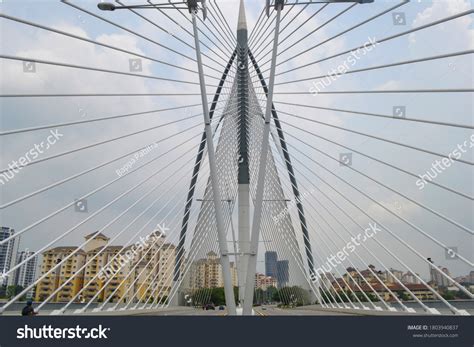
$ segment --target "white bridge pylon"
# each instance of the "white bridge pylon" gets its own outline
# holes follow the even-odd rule
[[[240,313],[251,314],[252,306],[246,307],[245,301],[253,303],[254,282],[258,249],[276,254],[283,265],[274,270],[274,276],[281,286],[296,286],[302,289],[294,299],[307,304],[314,300],[317,291],[309,279],[311,261],[305,262],[301,253],[308,246],[310,255],[310,242],[302,237],[297,238],[289,211],[288,200],[280,181],[285,178],[292,185],[295,196],[299,195],[295,178],[288,175],[283,179],[275,164],[274,155],[281,156],[285,159],[281,146],[285,141],[283,135],[272,131],[272,145],[267,135],[267,145],[262,141],[267,123],[263,109],[267,108],[272,115],[272,100],[264,96],[268,93],[265,82],[259,83],[261,77],[249,55],[247,27],[244,2],[241,0],[237,30],[237,47],[231,61],[230,73],[223,74],[224,86],[230,90],[226,105],[221,116],[222,124],[216,149],[217,180],[219,188],[227,238],[231,250],[230,255],[233,259],[231,271],[232,286],[238,287],[238,302]],[[216,287],[217,283],[205,283],[198,278],[203,275],[203,267],[206,261],[211,262],[222,258],[222,250],[215,241],[217,236],[213,186],[209,177],[203,198],[199,200],[199,214],[194,231],[185,237],[192,237],[187,260],[189,273],[175,278],[181,282],[179,291],[181,296],[199,291],[202,286]],[[260,198],[261,206],[258,237],[256,241],[251,239],[250,221],[252,209],[258,197],[258,180],[262,175],[266,177]],[[265,165],[260,165],[262,151],[266,151]],[[205,293],[200,300],[204,302],[210,300],[210,290],[207,298]],[[249,259],[253,259],[254,265],[254,270],[249,269]],[[259,82],[257,94],[255,88],[255,81]],[[238,227],[234,228],[235,219]],[[248,291],[251,296],[244,295]]]

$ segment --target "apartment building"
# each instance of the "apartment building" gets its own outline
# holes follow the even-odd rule
[[[62,302],[70,301],[78,292],[82,288],[84,279],[84,271],[79,271],[85,263],[87,255],[85,251],[75,246],[61,246],[43,252],[43,258],[40,270],[40,278],[42,278],[37,285],[35,299],[37,301],[42,301],[52,296],[51,301]],[[61,287],[61,290],[56,290]]]
[[[19,237],[16,237],[1,245],[0,246],[0,274],[7,273],[14,265],[16,260],[19,242]],[[0,230],[0,241],[6,240],[8,238],[14,235],[15,231],[11,228],[2,226]],[[0,285],[6,286],[7,285],[13,285],[15,277],[12,275],[8,276],[4,276],[0,277]]]
[[[200,259],[194,262],[191,272],[191,286],[193,289],[206,288],[212,288],[223,287],[224,285],[222,270],[220,259],[216,253],[212,251],[206,254],[206,258]],[[234,262],[230,262],[231,274],[232,282],[233,286],[238,286],[238,278],[237,269]]]
[[[18,252],[16,264],[24,263],[15,271],[15,279],[14,283],[19,286],[26,288],[32,284],[36,280],[36,276],[38,263],[38,256],[32,251],[25,250]],[[32,298],[34,290],[34,288],[31,288],[26,295],[27,298]]]

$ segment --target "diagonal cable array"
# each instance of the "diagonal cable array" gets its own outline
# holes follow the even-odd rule
[[[38,309],[46,308],[49,302],[68,300],[57,313],[65,313],[70,306],[79,302],[87,303],[80,311],[84,311],[99,299],[103,302],[102,308],[111,301],[129,300],[126,308],[140,296],[139,301],[143,300],[143,294],[127,292],[117,295],[126,285],[129,290],[142,278],[133,270],[122,278],[123,268],[118,271],[105,282],[95,266],[105,256],[109,257],[104,267],[113,264],[148,230],[154,231],[158,220],[173,216],[170,201],[157,211],[152,218],[130,237],[123,247],[114,246],[114,242],[132,234],[132,229],[141,219],[146,218],[167,195],[175,196],[177,192],[172,189],[162,192],[166,184],[173,183],[172,187],[181,186],[175,175],[186,172],[193,159],[187,155],[199,146],[201,155],[205,150],[203,138],[198,146],[189,147],[202,135],[202,131],[195,133],[200,124],[192,121],[201,114],[195,114],[159,124],[153,125],[161,114],[169,118],[170,113],[184,110],[187,114],[201,104],[187,102],[171,107],[155,107],[145,111],[133,112],[75,120],[55,122],[43,125],[12,128],[2,132],[2,138],[35,133],[46,130],[85,127],[97,124],[104,125],[113,121],[128,121],[149,119],[147,127],[118,136],[111,136],[107,139],[79,146],[25,163],[16,164],[2,169],[2,174],[7,175],[18,171],[39,170],[37,166],[51,165],[54,161],[67,159],[84,151],[94,150],[124,140],[130,143],[121,154],[92,165],[64,178],[59,179],[4,203],[1,208],[8,211],[54,190],[61,191],[62,187],[83,177],[89,177],[112,170],[111,164],[116,164],[151,147],[164,146],[159,155],[98,186],[71,202],[35,221],[11,235],[1,240],[2,244],[20,241],[20,236],[24,238],[40,232],[38,228],[74,207],[77,200],[83,201],[111,188],[119,189],[116,182],[122,181],[130,183],[129,178],[136,175],[135,183],[89,216],[56,237],[42,244],[24,260],[8,269],[3,275],[10,276],[32,259],[42,256],[46,258],[49,251],[65,239],[81,232],[81,227],[100,217],[108,208],[126,199],[133,199],[130,195],[136,190],[142,190],[151,179],[159,183],[131,203],[124,205],[123,210],[99,229],[87,237],[85,241],[58,260],[50,269],[42,269],[41,275],[2,307],[2,313],[13,303],[34,288],[38,291],[48,286],[70,263],[84,252],[96,238],[126,216],[136,213],[136,208],[148,204],[124,229],[114,233],[104,246],[94,251],[72,275],[66,278],[61,275],[58,286],[43,298]],[[188,69],[181,65],[119,47],[13,16],[1,14],[2,19],[43,30],[69,39],[83,42],[128,55],[141,58],[189,73],[196,73],[194,69]],[[57,67],[86,70],[97,73],[106,73],[127,77],[157,80],[177,84],[199,85],[199,82],[132,73],[43,59],[2,54],[3,59],[49,65]],[[218,131],[225,115],[222,110],[229,112],[234,107],[230,101],[232,81],[235,69],[231,64],[225,69],[228,82],[209,87],[217,88],[212,105],[212,112],[216,113],[214,131]],[[107,97],[132,95],[141,96],[168,96],[201,95],[197,93],[166,93],[60,93],[39,94],[27,93],[4,93],[2,98],[57,98],[102,96]],[[167,45],[101,16],[69,1],[62,1],[67,5],[92,17],[191,61],[195,60]],[[168,256],[169,268],[173,268],[175,259],[163,250],[175,247],[172,242],[180,242],[171,234],[166,236],[167,244],[160,239],[142,255],[135,255],[144,259],[162,253]],[[211,74],[203,74],[209,78],[216,78],[211,71],[222,72],[223,65],[210,56],[202,54],[215,68],[205,63]],[[94,272],[95,276],[86,276],[84,286],[73,295],[65,295],[84,275]],[[133,143],[137,141],[137,135],[154,138],[153,142],[133,147]],[[175,214],[169,225],[180,219],[181,200],[174,206]],[[155,283],[156,279],[149,278],[140,285],[140,290]],[[206,34],[210,42],[203,45],[212,50],[219,46]],[[162,27],[133,11],[142,19],[163,31]],[[171,294],[177,285],[160,288]],[[194,48],[178,37],[172,36],[179,42]],[[142,260],[136,258],[136,266],[142,270],[139,265]],[[218,24],[222,28],[222,14],[218,14],[220,20]],[[109,253],[111,249],[116,250],[112,257]],[[162,278],[161,283],[173,282]],[[145,170],[151,173],[143,177]],[[166,136],[158,131],[164,129]],[[181,174],[181,180],[188,176]],[[101,282],[101,290],[96,286]],[[95,289],[94,295],[89,294]],[[153,248],[159,244],[159,249]]]
[[[0,96],[5,112],[0,134],[9,158],[57,130],[69,136],[30,160],[1,161],[0,174],[2,181],[1,220],[18,222],[14,232],[0,238],[0,244],[32,249],[24,258],[2,271],[2,278],[10,279],[31,261],[40,260],[40,274],[0,306],[0,314],[11,310],[15,302],[34,292],[38,311],[60,304],[51,314],[155,312],[177,305],[200,307],[211,305],[226,285],[222,259],[229,259],[232,287],[242,289],[250,282],[254,292],[236,293],[245,314],[249,305],[278,301],[285,306],[314,305],[321,310],[370,310],[392,312],[466,315],[466,311],[450,298],[450,293],[471,301],[474,297],[466,285],[456,278],[461,271],[472,270],[473,219],[468,216],[473,199],[472,176],[473,123],[469,111],[473,90],[466,77],[474,49],[467,44],[438,43],[433,48],[425,37],[450,28],[462,36],[463,20],[472,19],[473,9],[412,22],[412,27],[386,25],[396,16],[424,9],[407,1],[366,5],[356,3],[272,2],[267,16],[263,8],[248,36],[248,48],[242,46],[218,0],[206,2],[207,19],[170,1],[165,5],[152,0],[135,9],[129,1],[116,1],[131,23],[77,1],[63,0],[56,5],[71,16],[86,16],[97,30],[112,33],[109,38],[88,36],[84,31],[25,18],[15,13],[0,13],[4,27],[33,31],[80,49],[85,46],[107,57],[92,65],[86,57],[43,53],[51,48],[43,39],[41,49],[1,51],[0,57],[9,74]],[[249,191],[255,239],[248,250],[239,239],[239,177],[242,160],[248,160]],[[92,104],[93,115],[75,115],[71,103]],[[279,266],[268,272],[267,256],[278,256]],[[32,64],[38,73],[14,75]],[[247,255],[254,263],[255,273],[244,268]],[[130,61],[129,72],[120,68],[120,59]],[[441,254],[454,255],[454,261],[446,265]],[[78,203],[88,203],[92,211],[80,211]],[[403,55],[394,50],[404,45],[411,48]],[[20,221],[17,216],[23,211],[32,211]],[[55,83],[59,75],[66,86]],[[248,158],[240,157],[245,146]],[[348,67],[349,56],[356,62]],[[419,53],[426,48],[434,53]]]
[[[455,307],[440,294],[436,283],[423,280],[403,258],[402,254],[407,251],[411,252],[421,259],[430,270],[431,276],[435,273],[469,298],[474,298],[468,289],[439,267],[434,266],[430,257],[425,250],[420,250],[411,239],[387,226],[376,217],[356,204],[353,192],[359,194],[373,203],[386,213],[398,219],[400,225],[405,225],[424,236],[428,242],[445,250],[451,249],[440,238],[408,218],[401,215],[399,211],[379,200],[378,195],[370,194],[371,188],[369,182],[350,177],[345,173],[340,175],[334,164],[327,163],[327,159],[342,166],[344,171],[352,171],[378,185],[387,193],[392,193],[401,197],[403,205],[410,204],[420,210],[425,211],[450,224],[458,232],[466,232],[466,236],[472,240],[472,226],[459,221],[440,211],[413,197],[413,192],[401,190],[391,182],[372,175],[368,171],[368,166],[359,168],[345,163],[332,153],[342,150],[350,151],[350,155],[359,155],[371,162],[381,164],[394,171],[418,179],[422,177],[408,167],[358,148],[347,141],[341,141],[342,134],[328,130],[331,128],[348,132],[374,140],[408,148],[462,165],[467,165],[471,171],[473,163],[459,155],[455,157],[450,153],[443,153],[359,130],[353,127],[354,121],[342,119],[335,123],[335,117],[354,118],[364,117],[364,124],[372,118],[383,118],[390,122],[397,123],[400,128],[411,123],[418,123],[420,127],[426,124],[425,131],[450,130],[472,130],[472,124],[418,117],[398,117],[374,111],[357,110],[339,106],[332,107],[321,104],[324,95],[411,93],[471,93],[473,89],[463,88],[438,88],[366,90],[325,90],[313,92],[309,86],[310,91],[281,91],[277,88],[273,112],[284,116],[284,120],[274,119],[276,128],[283,131],[289,146],[285,150],[275,141],[275,148],[287,154],[293,159],[295,166],[294,178],[305,178],[299,181],[303,191],[310,192],[303,202],[306,207],[311,207],[308,229],[323,243],[312,252],[315,257],[315,266],[325,264],[324,254],[329,257],[344,245],[340,227],[351,234],[351,228],[346,227],[339,218],[327,207],[327,202],[320,202],[318,195],[322,194],[331,201],[331,208],[335,207],[364,231],[358,217],[351,216],[350,212],[366,215],[369,221],[373,221],[402,245],[403,249],[389,247],[376,238],[370,244],[362,244],[363,248],[383,267],[391,282],[397,282],[425,312],[437,313],[437,310],[427,304],[408,288],[379,255],[382,250],[387,253],[410,273],[415,274],[418,282],[431,292],[435,299],[440,300],[453,314],[465,314],[466,312]],[[392,310],[396,307],[412,313],[412,308],[406,306],[381,277],[367,260],[363,263],[368,267],[363,275],[355,265],[364,259],[356,252],[334,269],[330,269],[320,275],[317,282],[320,290],[325,294],[318,299],[323,307],[328,304],[348,302],[352,305],[363,295],[367,302],[381,301],[385,309]],[[300,64],[296,67],[291,68],[293,60],[305,55],[310,59],[316,49],[331,41],[382,17],[408,4],[406,0],[395,6],[386,8],[381,12],[315,45],[296,54],[298,44],[309,36],[304,36],[280,50],[279,55],[289,55],[289,58],[281,60],[276,64],[280,71],[276,73],[277,80],[274,86],[303,84],[312,80],[314,85],[319,80],[331,77],[337,78],[349,74],[362,74],[374,71],[461,57],[472,55],[472,50],[465,50],[356,69],[301,78],[279,81],[284,74],[297,71],[363,49],[365,45],[334,55],[329,55],[309,64]],[[409,30],[377,40],[375,44],[380,44],[452,21],[472,14],[472,9],[427,23]],[[271,69],[260,71],[260,67],[268,64],[271,60],[265,61],[259,66],[262,51],[255,43],[258,39],[254,39],[252,49],[257,52],[255,56],[250,55],[257,70],[252,75],[252,81],[257,95],[266,96],[265,84],[266,79],[263,75]],[[426,184],[441,188],[446,196],[456,196],[460,203],[467,207],[472,198],[472,189],[457,188],[432,180],[427,180]],[[350,9],[356,9],[357,5],[346,5],[347,7],[309,31],[311,35],[341,16]],[[456,253],[456,259],[472,268],[472,262],[469,255]],[[336,200],[320,188],[322,183],[338,194]],[[332,118],[326,123],[317,111],[331,111]],[[301,99],[305,95],[318,95],[319,105],[310,104],[311,99]],[[271,20],[260,17],[255,27],[261,29]],[[351,204],[359,212],[345,210],[340,198]],[[321,13],[328,5],[321,5],[309,18]],[[282,158],[280,167],[283,171],[289,159]],[[288,37],[298,32],[299,28],[311,22],[302,20],[302,24],[294,31]],[[266,30],[271,30],[269,24],[259,37],[264,37]],[[279,96],[292,95],[291,101]],[[339,237],[341,242],[341,247],[335,242]],[[381,298],[382,291],[389,297]],[[363,284],[368,288],[363,290],[359,287]],[[336,271],[337,281],[331,271]],[[283,25],[280,35],[287,27]],[[314,198],[318,203],[316,207],[313,203]],[[322,208],[329,217],[324,217]],[[305,3],[303,8],[312,7]],[[463,144],[469,146],[469,139]],[[370,284],[368,277],[375,281]],[[338,124],[347,124],[353,126],[342,126]],[[287,190],[291,191],[292,187],[288,185]],[[312,126],[311,123],[324,126]],[[319,173],[325,173],[324,179]],[[352,191],[348,191],[345,187],[350,187]],[[391,306],[391,300],[397,304]],[[287,12],[292,11],[288,5]],[[371,298],[366,297],[371,292]],[[345,270],[351,268],[353,272]]]

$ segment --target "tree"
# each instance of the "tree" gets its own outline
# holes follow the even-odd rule
[[[22,292],[24,288],[22,286],[16,285],[11,285],[6,288],[6,297],[9,299],[13,298],[21,292]],[[23,297],[19,299],[22,301],[26,298],[25,297]]]
[[[321,301],[324,302],[333,302],[335,301],[331,295],[330,295],[329,291],[325,290],[324,291],[321,287],[320,289]]]
[[[396,291],[396,292],[399,298],[403,301],[405,301],[410,300],[411,296],[407,295],[404,290],[400,290]]]
[[[196,305],[204,305],[209,303],[210,301],[211,295],[211,289],[209,288],[201,288],[197,290],[192,294],[192,302]]]
[[[6,296],[6,287],[5,285],[1,285],[0,288],[0,298],[5,298]]]
[[[157,296],[156,300],[153,300],[153,298],[148,299],[148,302],[155,302],[161,304],[159,305],[167,304],[168,302],[168,296],[164,295],[166,296],[158,297]]]
[[[274,292],[272,296],[272,300],[276,302],[281,302],[280,295],[280,290],[278,289],[275,291]]]
[[[272,286],[271,286],[267,288],[265,292],[265,302],[274,301],[278,301],[273,299],[274,295],[278,290],[276,287]]]
[[[211,291],[211,303],[212,303],[217,306],[224,305],[225,305],[225,292],[223,287],[220,287],[216,288],[212,288]]]
[[[457,291],[459,292],[456,292],[455,296],[457,297],[455,298],[462,299],[470,299],[470,298],[467,294],[462,291]]]
[[[264,293],[263,289],[259,288],[256,288],[255,291],[253,301],[254,306],[256,304],[260,305],[263,303],[264,299]]]
[[[277,292],[275,292],[273,296],[273,300],[281,303],[285,305],[301,306],[309,302],[309,296],[308,292],[300,287],[296,286],[290,287],[284,287],[280,288]]]
[[[455,298],[455,292],[453,291],[446,291],[446,292],[442,294],[442,297],[447,300],[454,300]]]

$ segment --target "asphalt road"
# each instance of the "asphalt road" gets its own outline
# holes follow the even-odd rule
[[[156,315],[165,316],[223,316],[227,315],[226,309],[222,311],[220,310],[208,310],[208,311],[200,309],[189,309],[191,308],[184,309],[180,309],[178,308],[174,310],[168,310],[165,312],[159,312],[159,313],[155,311],[151,312],[144,312],[135,314],[133,315],[146,316],[158,316]]]
[[[364,310],[352,311],[341,309],[322,308],[316,305],[287,309],[278,308],[274,305],[269,305],[265,306],[254,307],[255,316],[341,316],[364,315],[407,315],[403,312],[373,311],[375,310],[367,311]],[[130,311],[126,312],[122,311],[117,311],[111,312],[105,311],[98,313],[92,313],[92,315],[99,315],[110,316],[121,315],[144,316],[228,316],[227,310],[203,310],[199,308],[185,307],[174,307],[170,308],[165,308],[151,311],[147,310]],[[19,312],[6,312],[6,315],[19,315]],[[41,315],[48,315],[52,312],[42,310]],[[75,315],[75,311],[69,311],[65,315]]]
[[[270,306],[266,307],[255,307],[254,310],[257,316],[317,316],[325,316],[329,315],[334,316],[349,316],[354,314],[343,312],[339,312],[331,311],[331,312],[314,309],[297,309],[299,308],[291,309],[282,309],[275,306]]]

